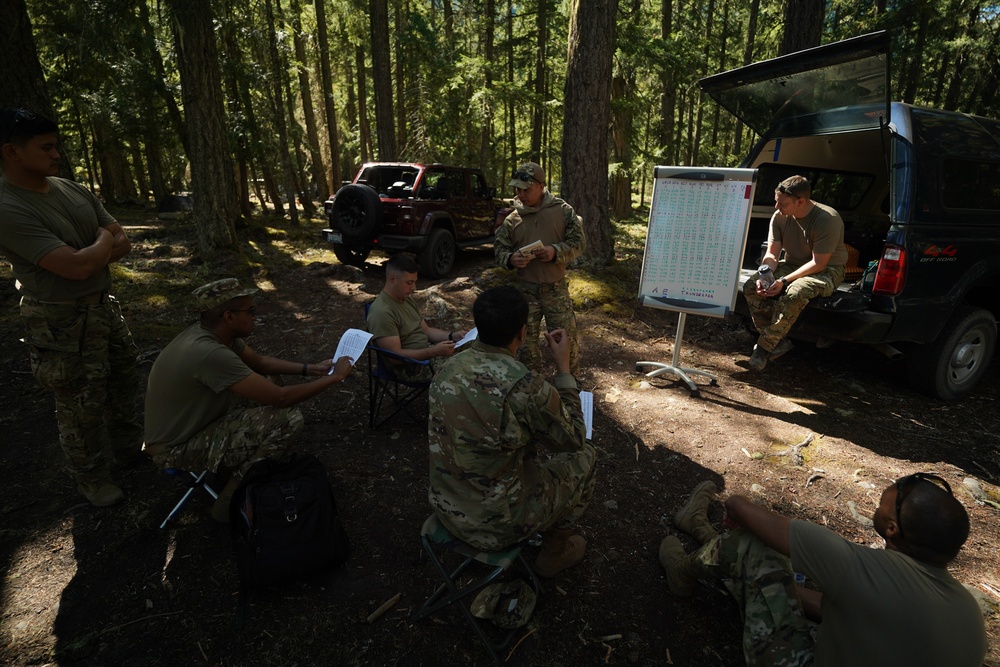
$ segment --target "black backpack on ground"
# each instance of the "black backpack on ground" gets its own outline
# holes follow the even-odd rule
[[[343,564],[351,554],[348,538],[337,516],[336,505],[325,468],[315,456],[298,454],[286,461],[265,460],[256,463],[247,471],[230,504],[230,521],[235,556],[242,590],[269,584],[306,579]]]

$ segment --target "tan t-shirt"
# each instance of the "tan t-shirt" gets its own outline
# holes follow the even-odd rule
[[[798,268],[812,259],[813,252],[820,254],[832,254],[827,266],[836,267],[847,265],[848,255],[844,240],[844,223],[836,209],[816,202],[811,211],[801,220],[775,212],[770,223],[769,242],[779,241],[785,253],[785,262],[788,267]]]

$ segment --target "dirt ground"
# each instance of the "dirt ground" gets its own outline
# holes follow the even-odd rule
[[[741,665],[739,614],[720,591],[700,586],[689,600],[670,598],[655,553],[662,537],[673,531],[672,516],[696,482],[712,478],[725,493],[744,493],[783,513],[818,522],[861,544],[882,544],[868,522],[883,487],[900,475],[928,469],[946,477],[971,513],[972,536],[951,569],[995,607],[989,619],[990,665],[999,665],[1000,509],[976,500],[965,479],[999,502],[1000,365],[996,362],[982,385],[963,401],[948,405],[910,391],[901,367],[866,349],[801,345],[758,375],[747,372],[746,359],[754,338],[736,322],[690,317],[682,347],[682,365],[707,370],[719,379],[695,397],[668,377],[647,380],[634,370],[637,360],[670,361],[677,314],[641,308],[617,296],[612,304],[587,297],[578,310],[584,345],[583,387],[595,393],[594,443],[600,454],[596,494],[580,527],[589,543],[586,561],[547,583],[534,614],[508,661],[520,665]],[[253,597],[244,629],[235,629],[237,579],[227,531],[210,521],[208,497],[197,497],[167,530],[157,528],[183,489],[149,462],[115,472],[128,500],[104,511],[83,503],[63,467],[54,424],[52,398],[33,384],[16,314],[17,299],[7,266],[0,270],[0,350],[5,363],[0,397],[0,665],[485,665],[487,656],[456,610],[416,623],[409,618],[438,581],[418,542],[420,526],[427,515],[426,428],[406,421],[369,431],[364,361],[347,381],[303,405],[307,424],[299,446],[327,464],[354,552],[347,566],[315,581],[267,590]],[[381,290],[380,258],[361,271],[340,265],[320,242],[317,222],[302,230],[244,229],[261,292],[253,347],[263,353],[299,360],[329,358],[343,329],[359,324],[361,306]],[[190,260],[189,223],[161,223],[136,213],[121,216],[136,246],[115,277],[140,349],[144,377],[158,351],[194,317],[185,293],[219,276],[220,266]],[[462,251],[453,279],[421,284],[428,319],[445,329],[471,326],[470,305],[484,282],[496,279],[489,250]],[[799,466],[783,451],[813,435]],[[400,602],[371,624],[367,616],[398,593]]]

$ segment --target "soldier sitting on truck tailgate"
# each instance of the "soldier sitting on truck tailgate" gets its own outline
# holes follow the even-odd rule
[[[844,241],[844,224],[838,212],[831,207],[812,201],[810,181],[801,176],[793,176],[779,183],[775,191],[775,212],[771,218],[766,251],[762,263],[772,270],[775,280],[769,284],[756,273],[743,286],[743,293],[748,303],[755,328],[760,334],[748,363],[751,370],[761,371],[769,360],[775,359],[789,351],[793,346],[785,337],[810,299],[820,296],[830,296],[843,280],[848,254]],[[783,249],[785,254],[784,260],[778,261]]]

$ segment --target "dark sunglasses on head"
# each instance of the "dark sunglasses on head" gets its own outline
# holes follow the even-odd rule
[[[4,143],[10,143],[13,136],[19,124],[33,121],[37,119],[37,115],[27,109],[19,108],[15,110],[13,119],[10,124],[5,135]]]
[[[950,485],[940,476],[934,474],[921,472],[902,477],[895,482],[897,491],[896,506],[896,521],[900,537],[903,537],[903,527],[901,509],[906,498],[919,481],[924,480],[942,486],[951,495],[953,495]]]
[[[512,175],[512,179],[526,182],[531,181],[541,184],[541,182],[532,175],[525,171],[519,171],[515,170]]]

